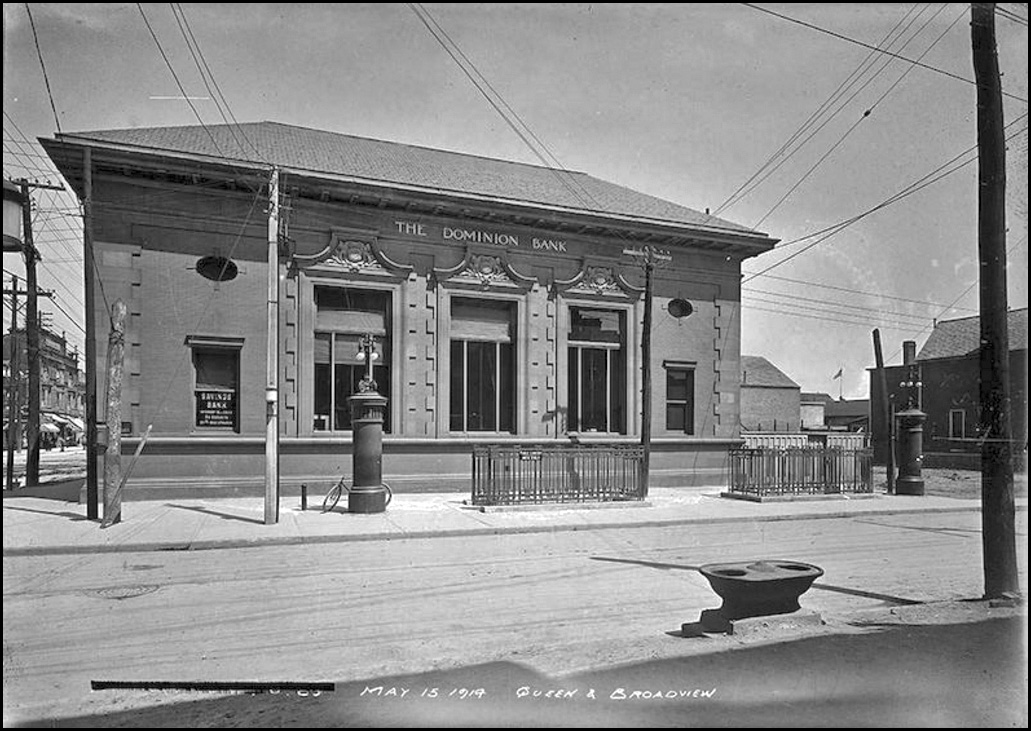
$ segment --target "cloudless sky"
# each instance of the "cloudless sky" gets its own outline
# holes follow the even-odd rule
[[[856,44],[740,4],[431,4],[423,6],[564,166],[700,210],[717,210],[859,68],[867,69],[842,99],[842,110],[759,186],[719,214],[780,239],[786,246],[745,263],[742,351],[767,357],[806,390],[863,398],[868,392],[866,368],[873,365],[871,329],[879,326],[889,362],[899,362],[902,339],[926,340],[934,320],[977,314],[977,167],[975,162],[856,223],[763,275],[749,278],[804,247],[790,242],[876,206],[977,144],[969,4],[762,4],[758,6],[873,46],[896,32],[895,52],[939,71],[871,51]],[[407,4],[218,4],[181,4],[202,52],[238,121],[272,121],[537,164],[538,160],[476,90]],[[135,4],[29,4],[62,131],[198,124],[180,93]],[[51,169],[35,139],[57,131],[25,4],[4,3],[4,176],[40,178]],[[1003,3],[996,24],[1010,146],[1008,155],[1009,299],[1011,308],[1027,307],[1027,4]],[[55,326],[82,347],[81,229],[74,198],[39,192],[35,231],[44,259],[39,281],[79,325],[52,306]],[[144,4],[143,9],[189,96],[209,97],[169,4]],[[222,123],[214,102],[194,102],[204,123]],[[5,279],[24,270],[17,255],[4,254]]]

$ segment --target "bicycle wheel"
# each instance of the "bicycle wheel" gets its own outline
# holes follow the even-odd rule
[[[387,483],[383,482],[382,485],[385,489],[387,494],[387,498],[384,507],[389,506],[392,500],[393,494],[392,490]]]
[[[340,500],[344,490],[347,489],[344,478],[341,478],[326,495],[323,501],[322,508],[322,513],[330,512],[336,507]]]

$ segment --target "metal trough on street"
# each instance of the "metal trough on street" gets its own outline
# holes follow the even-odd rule
[[[799,599],[824,572],[820,567],[802,562],[786,560],[761,560],[750,562],[708,564],[700,567],[699,571],[709,582],[714,591],[722,598],[724,604],[718,609],[703,611],[699,622],[706,631],[727,632],[733,621],[749,618],[789,614],[800,610]]]

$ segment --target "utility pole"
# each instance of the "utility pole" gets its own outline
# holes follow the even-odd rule
[[[17,193],[9,198],[21,211],[20,234],[15,236],[12,229],[10,242],[5,232],[4,251],[19,251],[24,255],[26,271],[26,288],[27,300],[25,325],[28,375],[27,398],[26,441],[27,446],[25,486],[36,486],[39,480],[40,418],[40,376],[38,298],[41,294],[38,287],[36,273],[36,263],[41,258],[33,242],[31,189],[36,188],[55,190],[64,190],[64,186],[21,179],[9,183],[5,179],[5,213],[8,199],[7,189],[17,184]],[[48,292],[42,296],[50,296]]]
[[[978,187],[978,230],[980,317],[980,408],[982,480],[982,532],[985,599],[991,599],[1019,593],[1019,577],[1016,552],[1014,495],[1010,411],[1010,386],[1007,281],[1006,271],[1005,150],[1002,98],[994,24],[995,3],[973,3],[971,8],[972,54],[977,91]]]
[[[20,182],[20,188],[24,202],[22,207],[23,229],[23,249],[26,271],[27,306],[26,311],[26,339],[28,374],[28,406],[26,430],[26,463],[25,486],[36,486],[39,481],[40,440],[40,380],[38,310],[36,266],[38,254],[34,246],[32,231],[32,205],[28,182]]]
[[[647,497],[649,491],[650,471],[652,411],[651,337],[653,321],[653,279],[657,262],[667,262],[673,260],[669,254],[650,245],[646,245],[639,249],[624,249],[623,254],[640,258],[645,276],[644,307],[641,344],[642,396],[641,420],[641,443],[643,452],[640,478],[643,496]]]
[[[895,463],[894,456],[893,431],[892,426],[893,418],[890,410],[886,374],[884,366],[881,341],[879,329],[873,329],[873,338],[876,369],[879,387],[881,393],[880,406],[883,413],[883,417],[879,426],[883,427],[887,451],[886,457],[887,493],[894,494]]]
[[[125,327],[127,308],[124,302],[120,299],[113,304],[111,312],[111,330],[109,336],[107,363],[106,421],[108,436],[104,464],[103,498],[104,512],[101,527],[106,528],[113,524],[121,522],[121,495],[120,488],[122,483],[121,456],[121,425]]]
[[[7,402],[9,414],[8,421],[6,464],[6,490],[14,490],[13,474],[14,470],[14,453],[20,445],[20,436],[18,432],[18,421],[20,417],[20,411],[18,385],[19,376],[18,357],[18,349],[16,341],[17,307],[17,298],[19,293],[17,276],[12,276],[12,286],[10,290],[4,290],[4,294],[10,293],[11,319],[9,341],[9,365]]]
[[[265,470],[265,489],[264,524],[269,525],[278,523],[279,501],[279,441],[278,408],[278,373],[279,261],[279,168],[272,168],[269,185],[268,232],[267,265],[268,269],[266,407]]]
[[[83,238],[84,258],[85,382],[86,468],[87,518],[95,521],[99,516],[98,461],[97,449],[96,348],[95,285],[96,274],[93,244],[93,217],[92,208],[93,200],[91,147],[84,147],[83,152],[83,211],[84,221]]]

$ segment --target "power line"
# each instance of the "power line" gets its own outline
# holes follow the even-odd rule
[[[188,95],[154,31],[140,3],[135,4],[140,13],[146,26],[175,82],[181,93],[214,147],[220,157],[226,157],[219,146],[213,135],[204,122],[189,95]]]
[[[828,317],[817,314],[809,314],[805,312],[797,312],[780,309],[766,308],[754,305],[751,305],[746,308],[742,306],[742,314],[750,311],[765,312],[786,316],[831,322],[840,325],[848,325],[867,328],[870,326],[870,321],[851,321]],[[887,324],[882,327],[902,332],[917,332],[915,326],[912,328]]]
[[[847,288],[839,286],[826,284],[791,278],[770,274],[763,274],[767,278],[806,285],[809,286],[829,289],[848,293],[882,298],[887,299],[924,305],[931,307],[940,307],[942,303],[930,302],[926,302],[922,300],[906,298]],[[969,308],[955,308],[958,309],[971,309]]]
[[[35,46],[41,67],[50,104],[53,114],[58,133],[62,132],[60,122],[54,101],[48,74],[45,66],[33,17],[29,3],[25,2],[25,6],[28,16]]]
[[[211,86],[205,74],[198,56],[195,52],[189,36],[179,15],[181,10],[177,3],[169,3],[173,15],[175,19],[196,67],[199,75],[207,90],[209,95],[215,103],[216,108],[229,130],[235,142],[242,152],[243,146],[229,120]]]
[[[997,15],[1011,21],[1026,27],[1028,26],[1028,20],[1009,10],[1004,8],[998,2],[995,6],[995,11]]]
[[[718,215],[739,201],[760,185],[795,154],[811,139],[837,116],[857,94],[892,62],[888,58],[877,72],[843,103],[839,104],[835,110],[774,166],[774,161],[783,154],[804,134],[851,88],[866,74],[877,54],[872,50],[861,62],[818,107],[758,169],[722,203],[713,212]],[[882,39],[878,46],[890,47],[898,39],[893,37],[902,25],[906,24],[899,33],[899,38],[923,12],[923,10],[907,23],[906,21],[918,5],[914,5],[907,12]]]
[[[861,213],[824,230],[826,234],[781,260],[772,264],[759,272],[748,274],[742,283],[747,282],[783,264],[828,239],[859,220],[875,212],[895,203],[952,174],[977,160],[976,151],[978,147],[974,146],[961,153],[939,167],[879,204]],[[972,152],[976,153],[974,157],[961,163],[952,169],[941,172],[947,167]],[[1012,126],[1027,117],[1026,112],[1006,126]],[[796,243],[812,237],[816,234],[811,234],[787,243],[786,245]],[[1020,134],[1024,130],[1018,130],[1010,139]]]
[[[270,161],[263,156],[261,152],[249,138],[233,112],[222,90],[210,68],[190,25],[185,12],[180,3],[174,3],[184,26],[206,72],[217,93],[212,97],[216,99],[216,106],[218,106],[217,100],[220,98],[223,106],[242,137],[261,160],[267,164],[271,165]]]
[[[595,210],[605,210],[603,206],[591,196],[590,192],[570,174],[556,157],[519,116],[468,58],[429,12],[420,4],[409,3],[409,7],[479,92],[547,170],[551,171],[562,186],[586,209],[590,210],[590,206],[584,198],[590,198]],[[512,116],[519,122],[519,127],[501,107],[502,106],[511,111]],[[527,134],[540,145],[541,151],[528,139]],[[484,85],[491,90],[493,96],[485,90]]]
[[[950,310],[954,308],[955,304],[962,300],[974,287],[978,285],[980,279],[975,279],[951,304],[946,307],[928,324],[917,333],[916,337],[918,337],[928,330],[934,327],[940,318]],[[1027,234],[1025,233],[1019,240],[1007,248],[1007,257],[1016,248],[1027,241]],[[893,360],[897,354],[902,350],[900,346],[887,360]]]
[[[876,108],[909,74],[916,66],[911,64],[862,114],[827,152],[816,161],[803,175],[762,217],[753,227],[757,228],[826,160],[873,112]],[[955,25],[965,14],[965,7],[941,34],[918,56],[918,61],[928,54]],[[944,9],[944,4],[941,9],[925,22],[913,37],[923,31]]]
[[[749,3],[741,3],[747,7],[811,29],[868,49],[874,50],[914,64],[948,77],[976,86],[976,81],[944,70],[883,49],[879,49],[869,44],[850,37],[792,17]],[[1003,95],[1022,102],[1026,104],[1028,100],[1002,91]]]
[[[754,288],[743,289],[743,293],[765,295],[789,299],[793,302],[797,301],[815,303],[822,305],[841,308],[861,314],[863,312],[870,312],[880,314],[887,314],[897,317],[911,318],[924,322],[927,318],[923,315],[902,312],[897,310],[887,310],[883,308],[862,306],[838,301],[806,297],[792,293],[788,293]]]

